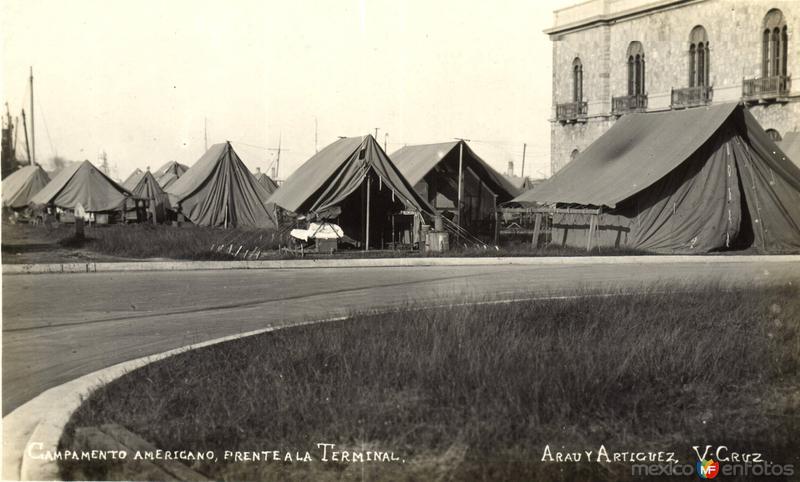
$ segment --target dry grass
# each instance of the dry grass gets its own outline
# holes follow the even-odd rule
[[[762,452],[768,461],[791,462],[800,430],[800,380],[800,290],[792,286],[737,291],[708,287],[612,296],[403,311],[389,314],[360,314],[344,322],[293,328],[197,350],[143,367],[95,392],[73,416],[61,444],[69,448],[74,427],[119,423],[167,450],[309,450],[317,460],[316,442],[330,442],[346,448],[371,447],[397,452],[407,463],[360,464],[314,463],[200,463],[193,468],[217,480],[327,480],[338,479],[397,480],[618,480],[631,476],[627,464],[558,464],[541,462],[544,445],[571,450],[596,450],[601,443],[609,450],[672,450],[685,463],[693,463],[689,451],[692,444],[725,444],[733,450]],[[113,466],[82,467],[101,479],[113,474]],[[69,477],[75,467],[63,464],[64,477]]]
[[[445,253],[422,253],[418,251],[360,250],[342,250],[332,255],[307,252],[301,254],[277,250],[290,244],[287,234],[263,229],[229,229],[202,227],[187,225],[180,227],[141,224],[133,225],[90,226],[85,228],[85,239],[74,238],[74,225],[36,226],[3,224],[3,263],[69,262],[98,261],[121,261],[151,259],[215,260],[254,259],[277,259],[384,258],[413,257],[486,257],[559,256],[639,255],[648,253],[632,249],[595,249],[590,252],[580,249],[550,246],[533,249],[526,243],[509,243],[499,247],[457,246]]]

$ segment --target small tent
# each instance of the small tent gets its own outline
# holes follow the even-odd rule
[[[182,176],[190,167],[179,163],[175,161],[170,161],[159,168],[153,175],[158,182],[162,189],[166,189],[170,184]]]
[[[270,227],[275,225],[267,200],[270,196],[266,191],[255,179],[228,142],[213,145],[191,168],[166,188],[172,207],[187,217],[192,223],[203,226],[218,226],[222,227],[235,226]]]
[[[254,175],[257,181],[266,189],[268,193],[273,194],[278,188],[278,184],[265,173],[261,172],[260,168],[257,168],[257,171]]]
[[[46,172],[38,165],[29,165],[19,169],[2,180],[2,197],[3,207],[7,207],[13,209],[21,209],[27,207],[32,197],[36,194],[50,182],[50,178]]]
[[[784,136],[782,140],[777,142],[778,145],[787,157],[794,162],[794,164],[800,167],[800,132],[795,131],[793,132],[787,132]]]
[[[138,183],[130,190],[135,198],[148,200],[149,204],[149,209],[155,222],[162,222],[166,220],[166,214],[168,209],[170,209],[170,205],[168,195],[162,190],[152,173],[148,170],[140,177]]]
[[[122,182],[122,186],[126,189],[130,191],[137,185],[145,173],[141,169],[137,168]]]
[[[341,138],[318,152],[295,171],[270,198],[271,202],[287,211],[312,218],[330,219],[340,226],[348,236],[372,247],[377,247],[391,243],[413,243],[422,214],[428,216],[433,215],[433,209],[413,188],[371,135],[363,137]]]
[[[449,217],[458,218],[459,172],[461,172],[461,225],[474,232],[493,231],[492,224],[497,204],[511,200],[518,195],[521,191],[476,154],[464,140],[442,143],[406,146],[393,153],[390,157],[405,178],[413,185],[415,190],[435,208]]]
[[[86,212],[103,212],[119,210],[124,208],[124,201],[131,196],[130,192],[118,184],[87,160],[63,169],[43,188],[31,199],[31,203],[37,205],[51,205],[59,208],[73,210],[79,203]]]
[[[800,169],[791,162],[770,138],[746,108],[737,104],[720,105],[677,111],[629,114],[622,117],[604,134],[568,165],[547,181],[516,198],[514,202],[522,205],[549,204],[552,209],[552,243],[579,246],[624,246],[659,252],[705,252],[729,248],[754,248],[763,252],[785,252],[800,249]]]

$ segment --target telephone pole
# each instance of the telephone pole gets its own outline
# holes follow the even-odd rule
[[[30,162],[32,166],[35,162],[35,143],[34,102],[34,91],[32,65],[30,68],[30,105],[31,127],[31,155]]]
[[[523,145],[522,168],[521,169],[521,176],[524,180],[525,175],[524,174],[525,165],[526,153],[526,149],[527,145],[525,142]]]

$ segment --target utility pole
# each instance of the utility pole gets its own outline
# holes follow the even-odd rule
[[[279,140],[277,152],[276,163],[275,174],[276,180],[275,178],[276,183],[279,176],[280,157],[281,151],[281,143],[282,135],[283,134],[279,133]]]
[[[523,145],[522,168],[521,169],[521,176],[524,180],[525,177],[524,172],[525,167],[526,151],[527,144],[525,142]]]
[[[35,162],[35,134],[34,111],[34,89],[33,80],[32,65],[30,68],[30,104],[31,126],[31,150],[30,165],[33,165]]]
[[[387,132],[384,137],[384,152],[388,152],[387,150],[387,146],[389,133]]]
[[[107,159],[107,154],[105,150],[104,150],[100,153],[99,157],[102,162],[101,165],[101,169],[106,175],[110,175],[109,171],[109,167]]]
[[[378,133],[379,128],[377,128],[376,126],[375,131],[375,137],[377,141]]]
[[[22,117],[25,137],[26,153],[29,163],[32,163],[31,158],[31,153],[29,144],[26,117],[24,109],[23,108],[21,113]]]
[[[456,215],[457,223],[456,223],[460,228],[462,224],[462,207],[463,185],[463,147],[465,142],[469,141],[468,139],[456,138],[459,142],[459,159],[458,176],[457,211]]]

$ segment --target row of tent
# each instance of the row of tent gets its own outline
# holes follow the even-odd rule
[[[87,162],[62,172],[30,199],[34,203],[73,208],[79,199],[87,211],[113,210],[127,194],[163,199],[163,204],[200,226],[274,226],[280,217],[335,220],[351,237],[379,245],[412,240],[421,224],[429,224],[435,215],[456,214],[459,226],[479,226],[496,214],[498,205],[551,210],[551,242],[566,246],[586,246],[587,238],[600,247],[625,247],[658,252],[699,252],[752,247],[768,253],[800,250],[800,170],[787,155],[796,143],[789,135],[781,147],[773,141],[746,108],[739,104],[722,104],[679,111],[629,114],[619,119],[611,128],[561,171],[534,189],[522,192],[472,151],[464,141],[405,147],[388,156],[372,136],[342,138],[321,150],[300,167],[273,193],[250,173],[229,143],[214,144],[195,164],[162,189],[157,181],[168,172],[144,173],[119,186]],[[6,180],[3,185],[4,204],[6,199]],[[454,207],[460,197],[461,210]]]
[[[194,224],[208,226],[247,226],[270,227],[277,224],[278,212],[288,213],[290,218],[300,215],[310,220],[334,220],[356,239],[370,238],[380,244],[399,240],[400,231],[406,231],[406,241],[414,237],[411,227],[432,221],[433,216],[443,211],[457,217],[456,202],[458,198],[457,172],[463,168],[463,223],[468,224],[491,218],[498,204],[512,199],[521,191],[492,168],[462,141],[446,143],[404,147],[390,158],[372,136],[342,138],[318,152],[290,176],[281,187],[263,173],[251,174],[229,142],[213,145],[191,168],[172,162],[155,172],[135,170],[120,186],[87,161],[63,170],[48,183],[44,171],[37,167],[27,168],[4,181],[4,200],[11,195],[10,185],[24,178],[29,184],[28,193],[10,207],[18,208],[29,204],[55,206],[64,209],[74,209],[79,203],[87,213],[119,210],[126,198],[147,199],[161,218],[168,212],[177,211]],[[388,227],[396,222],[394,233]],[[363,205],[366,197],[369,209]]]

